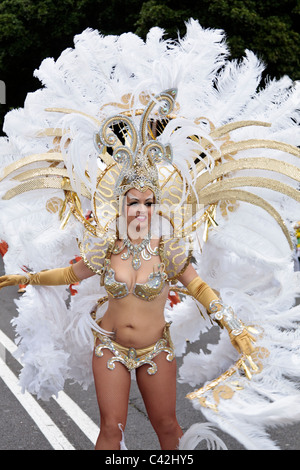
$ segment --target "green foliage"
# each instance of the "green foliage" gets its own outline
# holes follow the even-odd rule
[[[231,52],[233,58],[241,58],[244,54],[245,49],[253,50],[267,65],[267,72],[270,76],[278,78],[285,74],[296,80],[300,80],[300,35],[299,31],[300,17],[300,0],[199,0],[180,2],[169,0],[149,0],[144,2],[138,19],[136,23],[138,34],[144,37],[151,26],[158,25],[164,28],[168,37],[176,37],[178,30],[183,35],[185,30],[183,22],[192,17],[198,20],[203,27],[223,29],[226,33]]]
[[[181,3],[178,3],[179,7],[175,8],[175,2],[166,1],[164,2],[154,0],[150,0],[143,3],[139,17],[135,24],[136,28],[135,33],[145,38],[145,37],[150,28],[154,26],[159,26],[165,29],[168,36],[172,38],[176,38],[180,30],[184,35],[185,29],[184,22],[193,16],[191,9],[183,8],[180,7]]]
[[[233,59],[243,57],[245,49],[253,50],[267,65],[267,73],[272,77],[279,77],[287,73],[294,80],[300,79],[299,54],[300,35],[298,29],[300,13],[300,0],[187,0],[183,2],[176,0],[105,0],[0,0],[0,80],[5,81],[7,94],[6,105],[0,105],[2,117],[10,108],[23,106],[25,95],[40,86],[39,82],[33,78],[33,72],[46,56],[57,58],[63,49],[73,46],[73,37],[88,27],[99,29],[104,34],[119,34],[123,32],[132,31],[144,38],[151,27],[159,26],[165,29],[166,37],[176,38],[178,34],[185,35],[185,22],[191,17],[198,19],[202,26],[208,28],[217,28],[225,30]]]
[[[72,46],[74,34],[78,33],[87,26],[84,8],[89,2],[82,0],[66,0],[62,1],[42,0],[1,0],[0,5],[0,79],[6,83],[6,106],[1,106],[2,116],[11,108],[23,106],[26,93],[37,89],[41,85],[33,76],[33,72],[45,57],[50,56],[57,57],[64,48]]]

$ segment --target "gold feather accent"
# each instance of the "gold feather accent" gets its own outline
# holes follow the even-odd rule
[[[48,153],[30,155],[20,159],[12,163],[3,169],[2,175],[0,177],[0,182],[9,175],[14,172],[25,166],[30,164],[44,161],[53,162],[63,162],[63,158],[61,152],[46,152]]]
[[[219,127],[219,128],[215,129],[210,133],[210,137],[214,139],[218,139],[227,134],[237,129],[244,127],[252,126],[256,126],[271,127],[271,124],[267,122],[259,121],[247,120],[249,121],[238,121],[229,123]]]
[[[211,195],[215,192],[225,191],[237,187],[246,187],[250,186],[255,187],[267,188],[277,192],[280,192],[300,202],[300,192],[292,187],[288,185],[272,179],[260,177],[237,177],[213,183],[209,187],[202,190],[200,196],[200,201],[207,196]]]
[[[47,176],[55,176],[59,177],[66,178],[68,177],[68,173],[66,168],[48,167],[44,168],[43,168],[28,170],[13,177],[13,179],[19,181],[23,182],[27,180],[32,179],[36,177]]]
[[[292,145],[285,143],[271,140],[263,139],[248,139],[250,140],[241,141],[236,143],[234,142],[227,142],[223,144],[219,150],[212,150],[209,156],[215,160],[221,159],[222,157],[226,158],[226,157],[241,151],[252,149],[257,149],[262,148],[278,150],[295,156],[300,158],[300,149]],[[202,170],[206,168],[209,163],[209,158],[205,157],[199,161],[196,165],[197,171],[198,173]]]
[[[300,181],[300,168],[279,160],[260,157],[256,157],[254,158],[247,158],[231,161],[215,167],[211,172],[204,173],[198,176],[196,186],[197,192],[202,190],[206,185],[223,176],[231,172],[243,170],[264,170],[281,173],[281,174],[289,177],[297,181]]]
[[[226,191],[214,192],[214,193],[202,198],[201,196],[201,202],[205,205],[216,203],[223,200],[233,199],[249,203],[256,206],[260,207],[266,211],[274,218],[281,228],[289,244],[291,249],[293,249],[293,243],[290,236],[289,232],[282,218],[276,209],[264,199],[250,192],[242,190],[228,190]]]
[[[8,200],[20,194],[38,189],[60,189],[65,190],[72,191],[72,188],[69,179],[65,178],[51,177],[47,177],[43,178],[37,178],[33,180],[27,181],[16,186],[7,191],[3,197],[4,200]],[[81,185],[81,192],[83,196],[89,198],[91,197],[90,193],[84,185]]]
[[[273,149],[289,153],[295,156],[300,157],[300,150],[296,147],[287,143],[270,140],[264,139],[250,139],[243,141],[237,142],[232,142],[224,144],[221,149],[221,156],[225,156],[229,154],[232,154],[242,150],[245,150],[261,148]]]

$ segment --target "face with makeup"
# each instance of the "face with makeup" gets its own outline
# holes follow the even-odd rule
[[[132,189],[127,192],[125,199],[125,211],[127,223],[127,229],[128,235],[131,239],[135,239],[144,238],[148,233],[150,229],[151,219],[155,202],[154,194],[149,188],[145,192],[141,192],[136,189]]]

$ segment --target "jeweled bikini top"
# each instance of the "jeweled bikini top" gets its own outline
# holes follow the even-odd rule
[[[87,266],[93,271],[101,276],[101,285],[105,286],[107,292],[115,298],[123,298],[131,293],[140,298],[146,300],[152,300],[159,296],[167,282],[176,282],[178,277],[182,274],[190,262],[192,254],[189,244],[186,239],[176,238],[160,239],[158,250],[161,262],[158,269],[149,275],[148,279],[144,284],[136,283],[131,291],[129,291],[127,284],[116,280],[113,268],[111,267],[110,258],[115,246],[116,240],[116,236],[108,236],[104,238],[98,238],[86,232],[84,239],[80,244],[80,251],[82,258]]]
[[[165,272],[163,263],[158,265],[158,270],[151,272],[146,283],[136,283],[130,292],[126,282],[120,282],[115,279],[115,271],[111,266],[110,259],[106,259],[105,261],[103,277],[103,284],[107,292],[116,299],[120,299],[126,297],[131,293],[140,299],[148,301],[153,300],[159,296],[166,285],[167,276]]]

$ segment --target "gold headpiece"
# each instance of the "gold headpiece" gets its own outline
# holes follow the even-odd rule
[[[121,166],[121,170],[115,184],[114,193],[117,199],[128,191],[133,188],[143,192],[150,188],[153,192],[157,203],[161,202],[161,191],[159,185],[159,178],[156,164],[164,160],[170,163],[172,160],[172,154],[171,147],[163,145],[149,136],[149,128],[150,114],[156,105],[164,102],[163,106],[160,106],[158,111],[160,119],[164,117],[173,110],[174,105],[177,92],[175,89],[170,89],[154,97],[150,102],[144,111],[141,119],[139,131],[137,130],[131,118],[123,115],[117,115],[106,119],[99,131],[95,136],[95,141],[97,149],[104,155],[111,148],[113,160]]]

